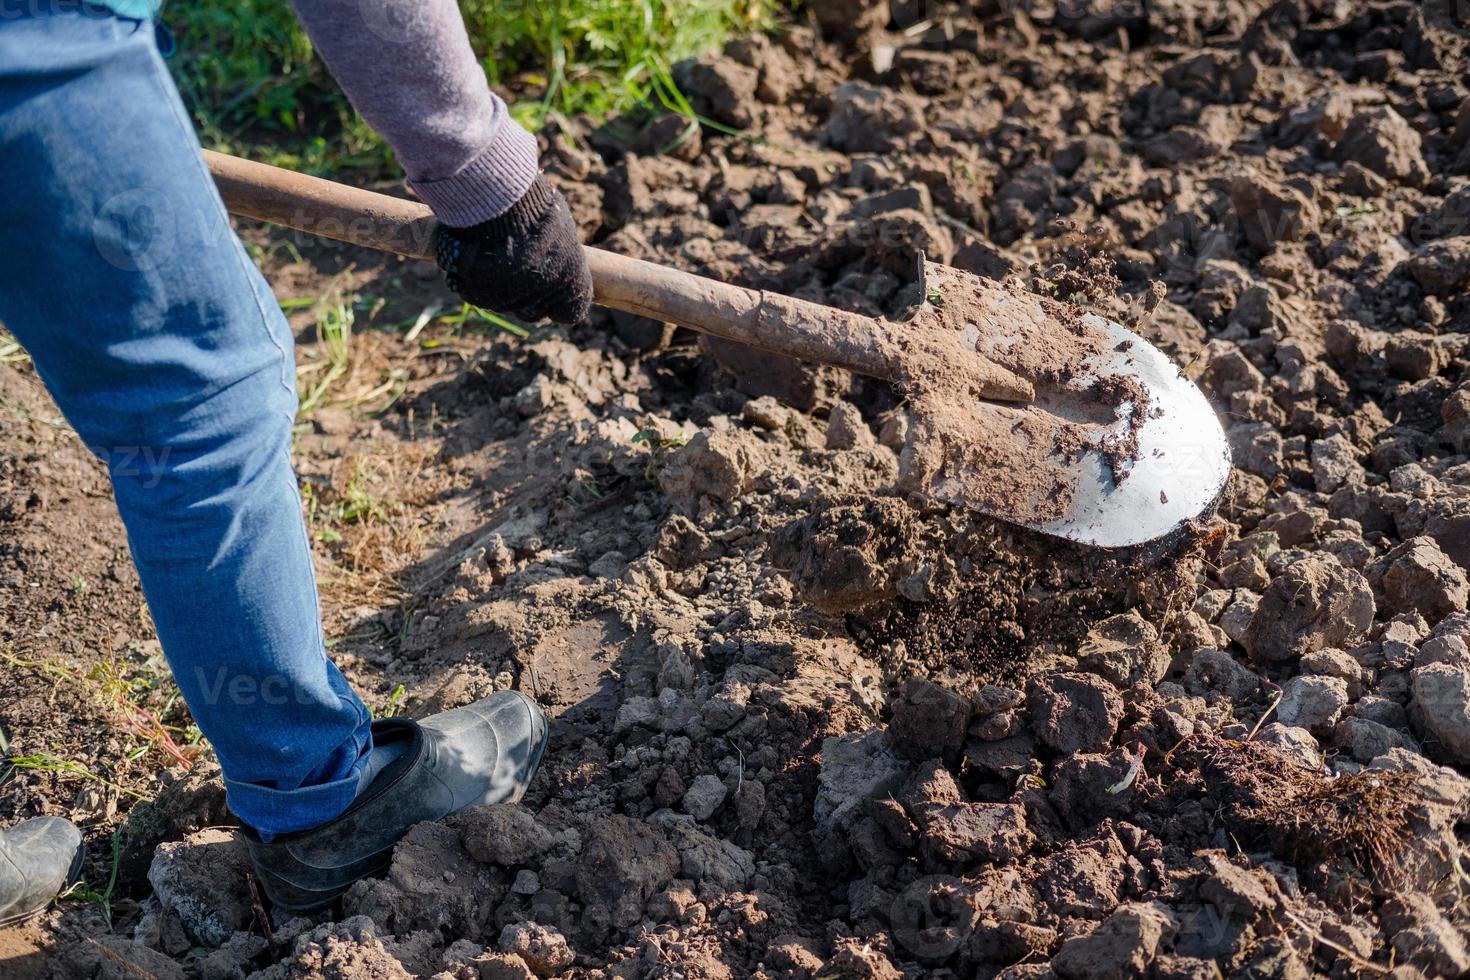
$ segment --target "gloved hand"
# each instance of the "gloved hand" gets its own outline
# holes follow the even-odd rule
[[[502,214],[469,228],[438,227],[436,246],[437,262],[446,273],[447,285],[466,302],[498,312],[511,313],[527,321],[549,318],[562,323],[574,323],[588,315],[593,291],[590,273],[579,242],[578,231],[564,197],[543,175],[539,175],[524,196]]]

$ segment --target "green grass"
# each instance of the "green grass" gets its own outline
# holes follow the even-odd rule
[[[669,68],[678,60],[718,46],[733,33],[769,26],[775,7],[773,0],[511,0],[463,0],[466,22],[493,84],[520,89],[526,85],[541,91],[539,100],[518,103],[517,116],[533,124],[549,112],[607,114],[650,101],[658,89],[669,84]]]
[[[688,107],[671,82],[669,70],[677,60],[720,46],[731,34],[769,27],[782,0],[460,0],[471,41],[493,85],[513,93],[512,112],[533,129],[550,117],[585,113],[599,118],[652,102],[679,112]],[[164,17],[177,36],[179,49],[170,64],[206,143],[312,173],[360,169],[392,171],[391,156],[376,135],[355,115],[317,57],[285,0],[235,0],[227,5],[205,0],[171,0]]]
[[[393,690],[383,708],[373,711],[372,714],[375,719],[381,719],[393,717],[400,711],[402,702],[406,694],[406,685],[399,683]]]
[[[40,752],[24,755],[11,756],[3,761],[15,769],[77,776],[89,781],[95,782],[116,792],[139,800],[148,798],[144,794],[119,784],[97,774],[79,762],[46,752]]]
[[[169,64],[206,145],[239,152],[315,174],[350,168],[384,169],[392,159],[376,135],[351,110],[297,23],[286,0],[239,0],[225,5],[203,0],[179,0],[168,4],[162,16],[177,36],[178,49]]]
[[[110,927],[113,921],[113,900],[119,874],[121,847],[121,828],[111,834],[111,861],[108,881],[103,891],[99,892],[89,886],[85,880],[80,880],[57,898],[95,903],[100,906]]]
[[[451,327],[451,336],[458,336],[467,331],[491,335],[498,331],[503,331],[522,339],[528,339],[531,333],[525,328],[494,312],[463,303],[458,310],[447,311],[432,319]]]
[[[334,298],[323,296],[316,304],[317,331],[319,340],[318,357],[298,366],[299,403],[298,416],[304,418],[322,404],[332,386],[350,370],[352,359],[352,332],[355,319],[355,308],[338,296]]]

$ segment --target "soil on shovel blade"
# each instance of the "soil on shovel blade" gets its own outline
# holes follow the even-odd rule
[[[621,314],[521,338],[473,333],[452,317],[403,333],[446,296],[433,269],[245,226],[280,297],[361,296],[351,358],[303,415],[296,446],[333,655],[377,712],[424,716],[511,686],[535,697],[554,718],[550,749],[523,805],[474,809],[409,832],[385,877],[356,884],[336,909],[301,918],[269,909],[250,880],[217,775],[167,677],[100,466],[71,435],[24,361],[0,368],[0,653],[5,663],[0,821],[63,812],[86,826],[86,884],[35,925],[0,933],[0,973],[73,978],[988,977],[1458,976],[1470,969],[1463,834],[1470,797],[1470,359],[1470,112],[1466,100],[1466,11],[1452,3],[1227,0],[1223,3],[935,5],[822,0],[778,38],[746,37],[676,73],[699,111],[751,140],[657,116],[545,134],[545,159],[590,241],[629,254],[878,316],[913,304],[915,252],[1126,322],[1196,377],[1228,421],[1237,468],[1219,514],[1167,555],[1091,554],[908,496],[896,483],[909,411],[888,387],[702,340]],[[308,310],[297,312],[303,388],[312,393],[330,368]]]

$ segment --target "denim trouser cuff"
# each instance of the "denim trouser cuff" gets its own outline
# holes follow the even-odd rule
[[[242,821],[254,829],[267,841],[276,835],[309,829],[334,819],[350,806],[357,795],[361,765],[360,760],[345,777],[331,782],[289,790],[281,790],[224,778],[229,808]]]

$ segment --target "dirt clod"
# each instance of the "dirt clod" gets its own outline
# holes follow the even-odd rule
[[[845,83],[833,94],[833,108],[826,125],[827,140],[834,148],[848,152],[882,152],[897,149],[922,128],[922,111],[919,103],[909,95],[855,81]]]
[[[1179,927],[1167,908],[1152,904],[1122,905],[1089,934],[1064,942],[1051,963],[1057,975],[1075,980],[1110,980],[1145,975],[1159,953],[1161,945],[1171,942]]]
[[[1099,677],[1083,674],[1055,674],[1033,679],[1027,690],[1027,710],[1038,737],[1045,744],[1059,753],[1098,752],[1109,748],[1123,712],[1122,701],[1113,685]]]
[[[941,686],[919,678],[906,680],[892,704],[893,718],[889,731],[896,746],[905,753],[920,757],[955,754],[962,748],[971,712],[971,705],[968,700]]]
[[[534,815],[522,808],[508,805],[488,805],[468,808],[454,815],[449,822],[459,833],[464,848],[475,860],[508,868],[526,865],[554,844],[554,836],[537,821]]]
[[[659,831],[624,816],[612,815],[591,828],[576,870],[577,893],[588,907],[588,914],[615,927],[625,927],[637,920],[646,901],[676,874],[680,866],[679,853]]]
[[[1231,180],[1230,195],[1235,212],[1248,241],[1260,250],[1269,251],[1279,242],[1295,242],[1314,231],[1319,219],[1317,208],[1308,197],[1295,188],[1253,175],[1238,175]]]
[[[1361,111],[1348,122],[1341,140],[1336,145],[1336,155],[1340,160],[1356,162],[1392,182],[1417,185],[1428,179],[1429,172],[1422,154],[1421,136],[1393,108],[1381,106]]]
[[[1275,663],[1326,648],[1350,645],[1371,625],[1375,609],[1372,592],[1363,576],[1353,569],[1344,568],[1336,558],[1329,556],[1312,556],[1289,565],[1273,579],[1262,596],[1243,641],[1253,656],[1262,663]]]
[[[244,841],[230,830],[206,829],[177,842],[158,845],[147,877],[161,904],[178,916],[184,927],[196,941],[207,947],[218,947],[249,923],[253,913],[244,887],[245,877],[249,873],[249,860]]]
[[[1371,581],[1377,581],[1385,610],[1391,613],[1418,613],[1432,623],[1437,623],[1449,614],[1464,611],[1470,595],[1470,581],[1461,567],[1446,556],[1432,538],[1420,536],[1406,541],[1394,548],[1367,570]]]
[[[529,922],[507,924],[497,941],[501,952],[519,957],[537,977],[553,977],[572,964],[574,956],[565,939],[557,930]]]
[[[1136,683],[1155,684],[1168,672],[1169,656],[1152,624],[1133,611],[1112,617],[1098,624],[1079,645],[1077,650],[1078,666],[1082,669],[1099,675],[1119,688],[1126,689]]]

